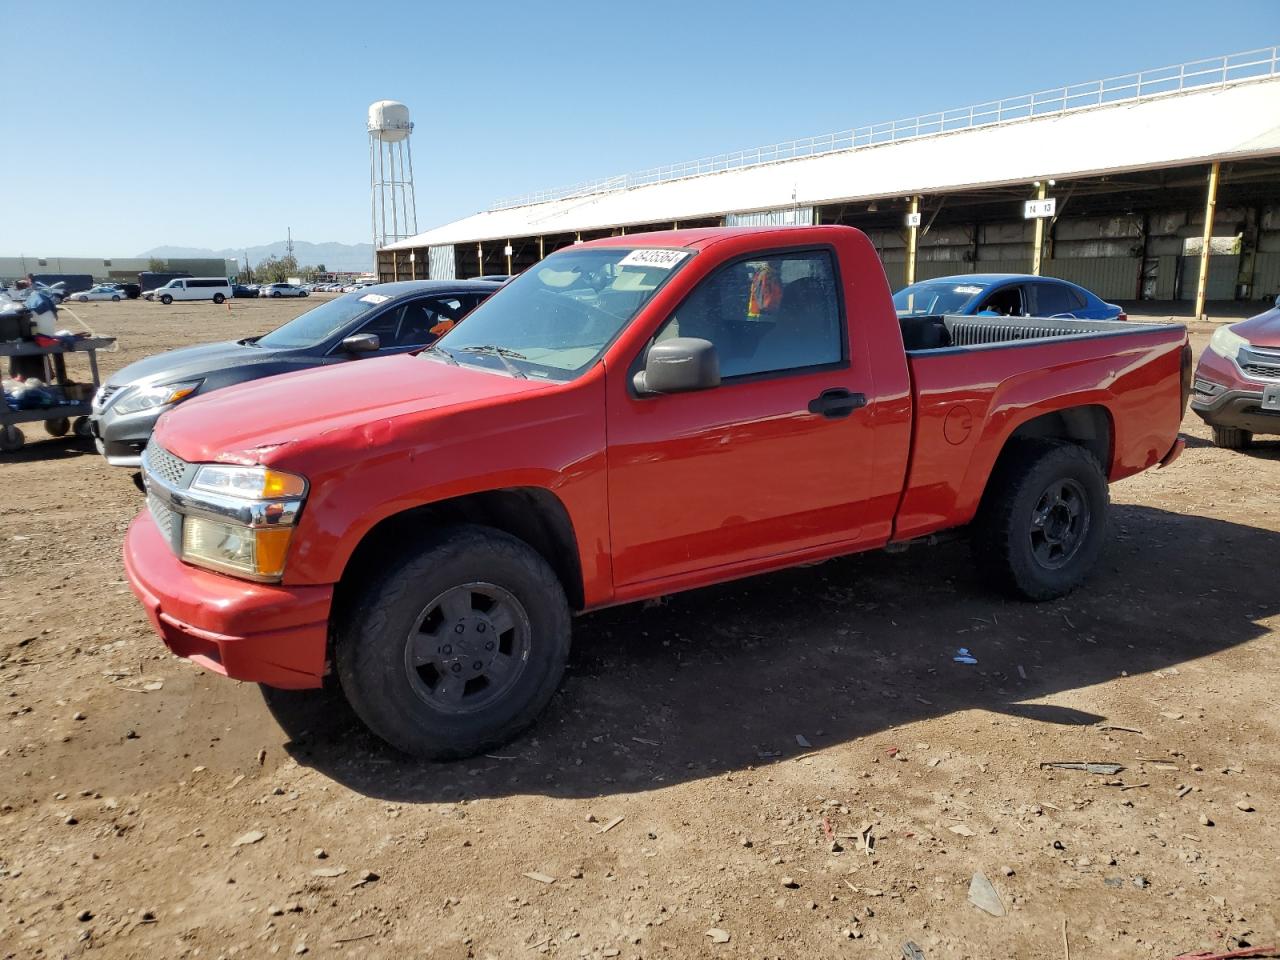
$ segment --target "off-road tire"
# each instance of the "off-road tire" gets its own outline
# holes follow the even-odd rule
[[[409,546],[352,585],[336,616],[335,663],[340,685],[355,712],[373,732],[399,750],[425,760],[449,760],[475,755],[506,743],[534,722],[560,684],[570,647],[570,612],[561,583],[543,557],[524,542],[495,529],[476,525],[459,525],[441,529]],[[528,647],[511,689],[479,712],[458,715],[431,706],[416,687],[406,663],[406,651],[431,600],[456,587],[479,582],[490,583],[509,593],[527,613]]]
[[[1239,450],[1245,449],[1251,446],[1253,437],[1252,432],[1238,428],[1213,426],[1213,441],[1216,446],[1224,449]]]
[[[1039,601],[1062,597],[1080,584],[1091,572],[1103,547],[1110,496],[1103,468],[1091,452],[1075,443],[1046,440],[1025,440],[1010,446],[1001,456],[990,479],[971,532],[971,546],[981,574],[996,588],[1018,598]],[[1057,567],[1050,567],[1034,546],[1035,517],[1040,506],[1058,484],[1071,491],[1088,524],[1077,534],[1073,551]]]

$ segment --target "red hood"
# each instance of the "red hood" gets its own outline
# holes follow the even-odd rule
[[[185,402],[161,418],[152,439],[176,455],[191,462],[268,462],[271,448],[315,438],[328,431],[351,431],[403,415],[477,405],[551,387],[543,381],[527,381],[496,373],[403,355],[348,363],[273,377],[219,391]]]
[[[1231,330],[1246,339],[1252,344],[1263,347],[1280,348],[1280,308],[1268,310],[1268,311],[1240,323],[1232,325]]]

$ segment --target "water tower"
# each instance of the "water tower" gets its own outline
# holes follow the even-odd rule
[[[372,227],[375,250],[416,234],[417,229],[411,148],[408,140],[413,128],[408,108],[402,103],[390,100],[380,100],[369,106],[367,126],[370,148]]]

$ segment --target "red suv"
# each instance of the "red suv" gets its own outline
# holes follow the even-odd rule
[[[1280,434],[1280,300],[1278,296],[1275,308],[1242,322],[1216,330],[1195,371],[1191,407],[1212,428],[1215,445],[1230,449],[1242,449],[1248,447],[1255,434]]]

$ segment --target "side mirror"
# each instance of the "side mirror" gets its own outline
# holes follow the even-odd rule
[[[635,375],[633,383],[639,394],[664,394],[694,391],[717,387],[720,383],[719,361],[715,346],[708,340],[697,338],[678,338],[653,344],[648,351],[645,368]]]
[[[348,336],[341,341],[341,348],[346,352],[355,354],[362,353],[377,352],[381,346],[379,335],[366,333]]]

